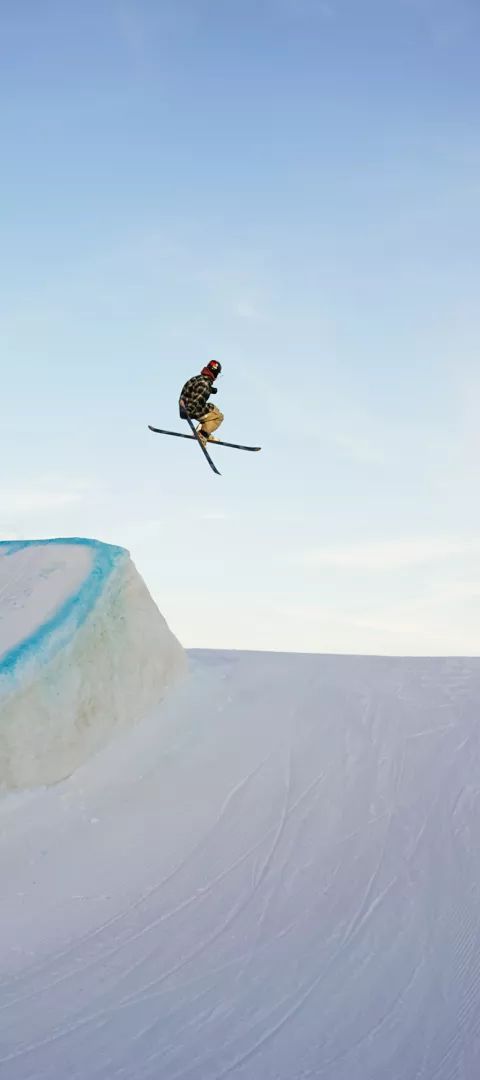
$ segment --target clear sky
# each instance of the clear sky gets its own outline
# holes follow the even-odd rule
[[[90,535],[127,546],[170,625],[186,645],[383,653],[478,653],[480,637],[480,301],[480,7],[477,0],[80,0],[0,0],[0,326],[2,386],[0,537]],[[182,383],[212,357],[224,364],[217,399],[225,414],[223,437],[263,445],[259,456],[217,449],[221,478],[212,475],[195,445],[150,434],[147,423],[179,429],[176,400]]]

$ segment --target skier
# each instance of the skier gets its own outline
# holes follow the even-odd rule
[[[212,442],[222,446],[243,451],[260,451],[260,447],[227,442],[215,438],[213,434],[221,424],[224,418],[222,412],[209,401],[210,396],[217,393],[217,388],[212,385],[221,372],[222,366],[218,361],[212,360],[202,370],[200,374],[189,379],[182,388],[179,400],[179,408],[180,418],[188,421],[192,433],[179,432],[148,425],[150,430],[159,434],[198,442],[206,459],[213,472],[220,475],[219,471],[215,463],[209,455],[206,444]],[[199,420],[198,428],[194,426],[193,420]]]
[[[221,372],[222,368],[218,361],[212,360],[202,370],[200,374],[189,379],[182,388],[179,401],[179,410],[181,419],[186,419],[186,413],[191,418],[200,422],[197,428],[197,436],[204,446],[207,441],[217,442],[212,433],[217,430],[223,421],[224,417],[220,410],[208,401],[210,395],[217,393],[217,388],[212,384]]]

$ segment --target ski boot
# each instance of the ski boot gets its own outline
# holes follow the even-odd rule
[[[202,445],[205,446],[207,442],[217,442],[217,441],[212,434],[211,436],[208,432],[204,432],[202,428],[198,427],[196,432],[197,436]]]

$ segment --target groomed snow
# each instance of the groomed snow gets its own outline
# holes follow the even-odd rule
[[[94,547],[79,543],[73,544],[61,543],[27,544],[17,543],[0,543],[0,665],[5,654],[32,637],[39,628],[53,617],[70,596],[78,593],[90,574],[94,557]]]
[[[410,660],[233,653],[193,653],[190,674],[141,724],[122,734],[63,782],[48,790],[8,795],[0,803],[0,1074],[10,1080],[315,1080],[475,1080],[480,1076],[480,766],[479,743],[480,661],[471,660]]]
[[[166,689],[184,668],[183,650],[172,635],[124,549],[88,540],[74,539],[0,543],[0,788],[23,788],[57,781],[68,775],[111,737],[112,732],[132,724],[163,697]]]

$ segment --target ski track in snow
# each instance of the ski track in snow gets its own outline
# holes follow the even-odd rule
[[[480,761],[479,744],[480,660],[411,660],[242,653],[193,652],[189,678],[138,727],[120,736],[62,784],[0,800],[0,1076],[13,1080],[227,1080],[477,1080],[480,1073]]]

